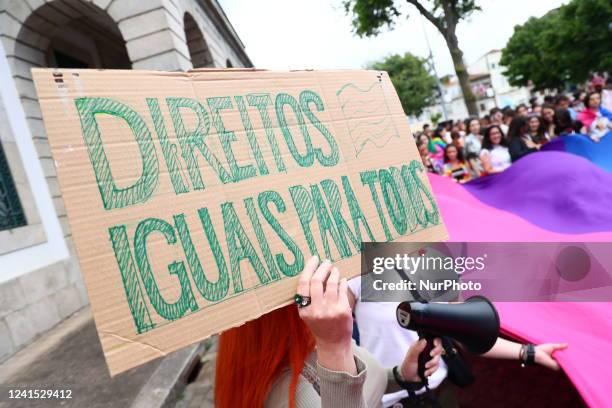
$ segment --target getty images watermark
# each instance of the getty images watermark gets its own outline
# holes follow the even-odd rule
[[[458,301],[474,295],[485,296],[494,301],[612,301],[612,243],[474,243],[462,242],[458,243],[363,243],[361,265],[361,301],[394,302],[417,300],[440,301]]]
[[[482,282],[466,281],[461,281],[456,278],[466,272],[479,271],[485,271],[486,254],[475,257],[468,256],[464,257],[440,256],[434,256],[425,249],[420,249],[417,254],[411,255],[405,253],[392,256],[377,256],[372,259],[372,274],[377,275],[382,275],[387,271],[391,274],[395,274],[402,278],[406,277],[408,279],[401,279],[397,282],[374,278],[372,283],[375,290],[384,291],[388,290],[411,291],[467,291],[482,291]]]

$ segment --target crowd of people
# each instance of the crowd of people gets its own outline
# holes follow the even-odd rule
[[[554,96],[548,95],[544,97],[542,103],[535,97],[530,100],[530,104],[520,104],[516,107],[492,108],[487,115],[479,118],[471,117],[464,120],[442,122],[434,128],[425,123],[421,131],[415,133],[415,138],[423,164],[431,172],[449,177],[458,182],[463,183],[478,177],[495,174],[503,171],[516,161],[527,155],[538,151],[542,146],[555,138],[575,134],[585,134],[596,143],[612,129],[612,77],[608,77],[607,81],[591,82],[589,90]]]

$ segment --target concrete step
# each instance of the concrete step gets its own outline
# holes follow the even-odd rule
[[[217,342],[217,338],[213,337],[207,344],[207,347],[200,360],[200,369],[194,381],[187,384],[183,392],[178,398],[175,408],[210,408],[214,407],[214,389]]]

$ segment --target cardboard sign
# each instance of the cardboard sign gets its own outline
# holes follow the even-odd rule
[[[386,72],[368,71],[315,71],[281,72],[246,70],[210,70],[185,73],[169,72],[33,69],[33,73],[74,241],[106,360],[113,375],[245,322],[291,302],[303,264],[312,254],[335,261],[345,277],[359,274],[361,241],[439,241],[447,236],[399,100]]]

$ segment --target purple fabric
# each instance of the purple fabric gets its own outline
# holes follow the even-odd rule
[[[542,150],[551,151],[557,151],[566,152],[565,142],[565,138],[563,137],[558,137],[546,143],[542,148]]]
[[[588,160],[573,154],[554,151],[548,151],[530,154],[519,160],[504,172],[493,176],[482,177],[466,184],[465,188],[480,201],[493,207],[513,213],[542,228],[557,232],[574,234],[607,231],[612,231],[612,174],[603,170]]]

